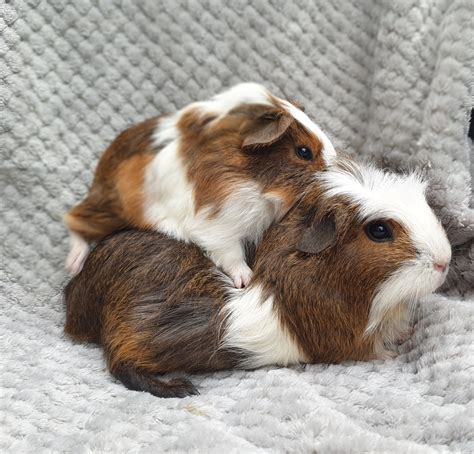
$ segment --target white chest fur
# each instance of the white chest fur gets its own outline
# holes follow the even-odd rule
[[[274,310],[274,299],[270,297],[264,300],[260,285],[243,290],[233,290],[224,310],[226,314],[226,330],[222,345],[224,347],[249,352],[249,358],[241,364],[242,367],[255,368],[267,365],[288,365],[306,361],[307,359],[294,340],[283,326]]]

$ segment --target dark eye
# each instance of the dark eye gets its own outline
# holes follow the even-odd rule
[[[391,227],[386,223],[382,221],[373,221],[366,225],[365,230],[367,235],[372,241],[379,242],[383,242],[388,241],[393,239],[393,235]]]
[[[312,160],[313,156],[312,151],[309,147],[305,146],[297,146],[295,150],[297,156],[304,160]]]

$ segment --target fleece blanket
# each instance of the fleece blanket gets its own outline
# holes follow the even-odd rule
[[[473,157],[467,131],[472,99],[472,51],[474,3],[470,0],[345,1],[170,1],[0,0],[0,259],[0,452],[340,452],[474,452],[474,337],[474,224],[472,186]],[[97,158],[111,139],[126,126],[162,111],[169,112],[241,81],[260,81],[277,93],[300,102],[339,147],[393,169],[422,168],[431,181],[429,199],[446,228],[453,247],[453,263],[443,293],[419,302],[414,336],[398,348],[400,355],[392,361],[221,372],[193,377],[202,394],[184,399],[162,399],[128,390],[108,376],[99,347],[73,343],[62,334],[64,315],[60,291],[67,279],[62,267],[69,246],[61,215],[84,196],[92,178]]]

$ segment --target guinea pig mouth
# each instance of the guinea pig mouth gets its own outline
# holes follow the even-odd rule
[[[424,273],[419,277],[420,288],[422,295],[420,296],[425,296],[429,294],[433,293],[443,285],[446,280],[448,269],[447,265],[442,271],[435,268],[432,263],[429,264],[429,273]]]
[[[406,286],[413,284],[415,292],[422,296],[435,292],[438,288],[442,286],[446,279],[449,269],[450,260],[446,258],[445,260],[436,260],[429,254],[420,254],[415,261],[410,264],[404,272],[400,273],[406,278]]]

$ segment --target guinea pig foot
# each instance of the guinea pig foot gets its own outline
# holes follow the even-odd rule
[[[71,234],[71,248],[66,260],[65,267],[69,274],[74,275],[78,274],[82,269],[84,263],[89,253],[89,245],[84,239],[79,236],[75,234]]]
[[[242,288],[247,286],[250,282],[253,273],[251,269],[249,268],[247,264],[243,263],[235,267],[228,270],[228,274],[232,279],[236,288]]]

